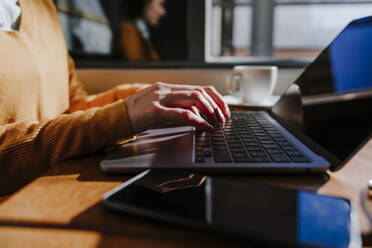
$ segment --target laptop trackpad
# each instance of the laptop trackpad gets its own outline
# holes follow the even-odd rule
[[[190,164],[192,161],[193,134],[194,128],[189,126],[181,127],[155,129],[149,130],[138,135],[135,141],[122,145],[109,155],[102,161],[101,166],[103,170],[108,169],[112,170],[119,169],[142,169],[159,167],[160,168],[164,168],[175,167]]]

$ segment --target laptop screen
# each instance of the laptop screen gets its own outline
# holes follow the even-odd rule
[[[316,59],[304,72],[296,82],[299,85],[304,96],[326,94],[341,94],[363,90],[372,90],[372,17],[361,18],[350,23],[334,40]]]
[[[299,78],[295,82],[300,88],[303,96],[311,96],[328,95],[328,97],[338,97],[337,101],[313,103],[310,105],[304,105],[304,121],[305,131],[307,135],[340,160],[343,161],[371,134],[372,114],[372,94],[368,94],[361,99],[357,97],[339,97],[344,94],[349,93],[365,93],[372,92],[372,16],[353,21],[344,29],[322,53],[306,69]]]

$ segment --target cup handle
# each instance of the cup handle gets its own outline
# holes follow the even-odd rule
[[[240,83],[242,79],[242,77],[240,73],[233,73],[231,76],[229,84],[229,88],[228,90],[229,94],[233,95],[234,96],[238,96],[238,92],[240,87]]]
[[[275,66],[273,66],[271,74],[270,90],[269,94],[270,93],[267,100],[272,96],[273,96],[273,94],[277,86],[278,82],[278,68]]]

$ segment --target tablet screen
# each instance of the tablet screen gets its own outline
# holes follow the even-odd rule
[[[323,196],[309,192],[291,190],[252,184],[239,184],[224,180],[192,174],[182,173],[177,174],[154,171],[148,173],[142,178],[106,198],[104,202],[108,206],[115,206],[116,209],[164,221],[176,223],[193,227],[200,227],[224,233],[237,235],[251,239],[269,240],[275,243],[328,247],[348,247],[349,241],[350,219],[350,203],[346,200],[333,197]]]

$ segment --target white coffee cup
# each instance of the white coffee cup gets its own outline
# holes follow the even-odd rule
[[[273,94],[274,90],[276,86],[278,74],[278,68],[275,66],[235,66],[233,69],[233,73],[231,77],[229,86],[228,90],[230,94],[240,99],[242,103],[261,104],[265,104]]]

